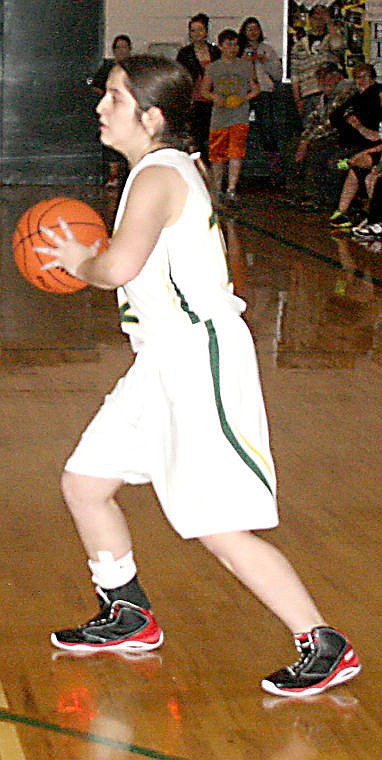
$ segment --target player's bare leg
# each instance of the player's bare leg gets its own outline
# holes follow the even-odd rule
[[[139,583],[133,554],[130,533],[122,511],[113,497],[122,484],[121,480],[90,477],[66,471],[62,479],[63,493],[89,558],[88,562],[102,611],[85,624],[53,633],[51,637],[52,643],[59,648],[70,652],[113,651],[142,652],[158,648],[163,640],[163,634],[151,612],[149,600]]]
[[[88,556],[92,560],[98,560],[98,551],[110,551],[115,558],[121,557],[131,550],[132,546],[130,534],[126,520],[114,497],[117,492],[123,484],[122,480],[92,477],[66,471],[62,475],[62,491]]]
[[[293,633],[310,629],[316,626],[325,624],[324,620],[306,589],[291,564],[277,548],[250,532],[234,532],[201,537],[201,542],[245,585],[270,609],[276,614]]]
[[[202,537],[201,542],[244,584],[270,609],[275,613],[294,634],[295,642],[300,658],[297,663],[280,669],[262,680],[261,684],[265,691],[282,696],[307,696],[317,694],[333,686],[343,683],[357,675],[361,668],[359,660],[350,643],[343,634],[327,625],[308,592],[289,562],[279,550],[259,537],[249,532],[233,532]]]

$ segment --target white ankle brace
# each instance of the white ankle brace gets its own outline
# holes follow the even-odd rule
[[[133,552],[131,549],[126,555],[116,560],[113,557],[112,553],[108,551],[103,551],[97,552],[98,556],[98,561],[88,559],[88,564],[92,574],[92,581],[101,588],[108,589],[116,588],[129,582],[136,574],[137,570],[133,556]]]

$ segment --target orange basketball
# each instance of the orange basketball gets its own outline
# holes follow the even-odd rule
[[[226,99],[225,103],[226,107],[231,109],[236,108],[243,104],[245,99],[241,96],[237,95],[231,95],[226,98]]]
[[[47,270],[41,270],[42,266],[52,260],[52,257],[35,251],[34,246],[43,247],[52,246],[52,241],[40,231],[41,224],[55,231],[60,235],[63,234],[58,221],[59,217],[68,223],[74,235],[83,244],[90,247],[97,239],[101,239],[99,253],[108,246],[108,233],[105,223],[100,215],[86,203],[70,197],[61,197],[41,201],[26,211],[18,221],[12,241],[15,262],[22,275],[32,284],[42,290],[59,294],[73,293],[87,287],[86,283],[69,274],[62,267],[57,267]]]

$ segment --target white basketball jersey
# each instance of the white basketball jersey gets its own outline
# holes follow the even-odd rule
[[[130,173],[120,201],[115,223],[116,230],[123,215],[131,185],[136,175],[147,166],[162,165],[176,168],[188,185],[188,193],[184,208],[179,219],[171,226],[163,229],[155,247],[137,277],[118,289],[118,304],[120,309],[122,330],[143,341],[159,331],[176,329],[183,323],[202,321],[230,311],[239,314],[245,310],[245,303],[233,294],[228,269],[225,243],[214,212],[209,194],[191,156],[175,149],[169,148],[147,154]]]

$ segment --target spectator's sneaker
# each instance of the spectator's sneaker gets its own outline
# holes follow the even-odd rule
[[[124,600],[117,600],[110,603],[103,591],[99,595],[102,606],[101,612],[85,624],[73,629],[62,630],[51,634],[51,643],[60,649],[74,652],[109,651],[124,651],[137,653],[158,648],[163,643],[163,633],[151,612]]]
[[[344,158],[337,161],[337,168],[342,171],[348,171],[350,168],[349,160],[348,158]]]
[[[338,210],[337,210],[330,216],[329,221],[331,226],[340,229],[349,229],[349,230],[353,227],[353,223],[349,217]]]
[[[382,224],[378,223],[369,224],[363,223],[357,227],[353,227],[352,232],[354,236],[360,239],[367,240],[377,240],[382,238]]]
[[[312,199],[306,199],[301,202],[300,207],[302,211],[307,212],[317,212],[321,209],[320,208],[319,204]]]
[[[296,647],[300,655],[300,659],[295,663],[272,674],[261,682],[262,688],[269,693],[281,696],[297,696],[302,697],[316,695],[333,686],[341,684],[357,675],[361,668],[359,660],[350,643],[343,634],[329,627],[322,626],[314,628],[310,633],[299,634],[295,638]]]
[[[353,235],[356,234],[356,230],[358,232],[359,230],[367,225],[368,225],[368,219],[366,218],[364,218],[360,223],[352,227],[352,233]]]

